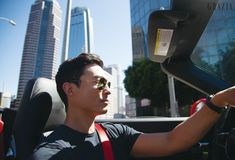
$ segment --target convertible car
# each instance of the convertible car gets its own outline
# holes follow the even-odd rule
[[[220,1],[216,0],[172,0],[172,10],[162,10],[154,11],[149,15],[148,34],[148,45],[149,59],[161,64],[161,67],[164,72],[200,91],[205,94],[209,95],[235,84],[234,78],[235,56],[235,4],[233,0]],[[31,153],[38,142],[41,136],[45,136],[57,126],[63,122],[65,115],[64,106],[59,97],[53,80],[39,77],[39,78],[30,80],[27,85],[19,109],[12,109],[7,108],[2,110],[2,119],[0,123],[0,159],[16,159],[23,160]],[[222,115],[216,124],[202,140],[186,151],[167,157],[145,158],[145,160],[207,160],[235,160],[235,110],[229,107]],[[187,118],[141,118],[127,119],[105,119],[97,121],[109,121],[126,124],[138,130],[145,132],[161,132],[168,131]]]

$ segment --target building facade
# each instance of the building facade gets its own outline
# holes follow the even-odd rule
[[[132,39],[132,45],[133,61],[135,61],[141,58],[148,58],[147,37],[148,19],[150,14],[154,11],[157,10],[170,9],[171,7],[171,0],[130,0],[131,23]]]
[[[136,111],[137,113],[136,100],[136,99],[131,97],[128,95],[126,95],[125,98],[126,113],[126,116],[131,118],[132,117],[136,117],[137,116]]]
[[[51,79],[54,79],[58,68],[58,56],[60,39],[61,21],[61,10],[60,6],[56,0],[36,0],[31,7],[31,9],[26,32],[22,57],[18,87],[16,107],[19,106],[25,87],[27,83],[30,79],[39,77],[43,77]]]
[[[8,92],[0,92],[0,108],[10,108],[11,103],[11,99],[12,97],[10,93]]]
[[[89,52],[92,53],[93,51],[93,43],[94,45],[93,38],[93,24],[89,9],[82,7],[84,8],[78,7],[72,8],[71,15],[70,30],[69,41],[68,58],[72,58],[77,56],[78,55],[83,52],[85,53]]]

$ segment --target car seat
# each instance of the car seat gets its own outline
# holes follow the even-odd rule
[[[43,136],[43,132],[50,131],[54,129],[57,126],[63,123],[65,118],[66,113],[65,112],[64,105],[61,100],[57,92],[56,85],[55,81],[45,78],[36,78],[38,79],[33,79],[28,82],[26,86],[16,118],[13,130],[13,135],[11,141],[13,142],[10,149],[9,146],[10,153],[14,155],[18,160],[24,160],[28,158],[39,141]]]

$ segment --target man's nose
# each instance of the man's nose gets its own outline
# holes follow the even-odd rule
[[[103,91],[106,95],[110,95],[111,93],[111,88],[107,85],[106,85]]]

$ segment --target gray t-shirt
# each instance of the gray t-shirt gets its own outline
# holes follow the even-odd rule
[[[52,133],[38,145],[30,159],[33,160],[103,160],[104,158],[102,149],[102,145],[99,139],[97,131],[91,134],[86,134],[78,132],[64,125],[61,125]],[[130,153],[131,149],[137,138],[141,133],[125,125],[120,124],[106,123],[102,123],[103,127],[105,127],[112,146],[112,148],[115,160],[125,160],[130,158]]]

